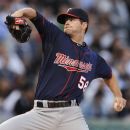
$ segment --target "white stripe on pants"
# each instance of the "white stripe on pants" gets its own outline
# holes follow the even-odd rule
[[[6,121],[1,124],[0,125],[0,130],[89,130],[87,123],[86,123],[84,118],[82,114],[79,106],[72,106],[74,107],[70,107],[54,108],[41,108],[35,107],[30,111],[24,114],[17,116],[14,117]]]

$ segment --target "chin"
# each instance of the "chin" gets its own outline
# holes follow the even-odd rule
[[[68,34],[66,35],[71,35],[73,33],[67,30],[64,30],[64,33]]]

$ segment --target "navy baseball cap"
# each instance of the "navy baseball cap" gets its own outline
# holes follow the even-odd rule
[[[57,18],[57,21],[62,24],[65,24],[66,18],[69,17],[77,18],[82,20],[83,21],[88,23],[89,21],[89,20],[87,12],[86,12],[83,10],[79,8],[69,8],[67,11],[67,13],[60,14]]]

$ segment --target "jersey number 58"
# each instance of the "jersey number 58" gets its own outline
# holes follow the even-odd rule
[[[84,76],[81,76],[78,84],[78,88],[83,89],[84,92],[85,90],[88,86],[89,84],[89,80],[88,82]]]

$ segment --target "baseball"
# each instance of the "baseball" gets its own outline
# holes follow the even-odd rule
[[[123,107],[124,106],[121,106],[117,103],[115,101],[114,105],[114,109],[117,111],[122,111]]]
[[[117,102],[115,102],[114,105],[114,109],[116,110],[118,106]]]

